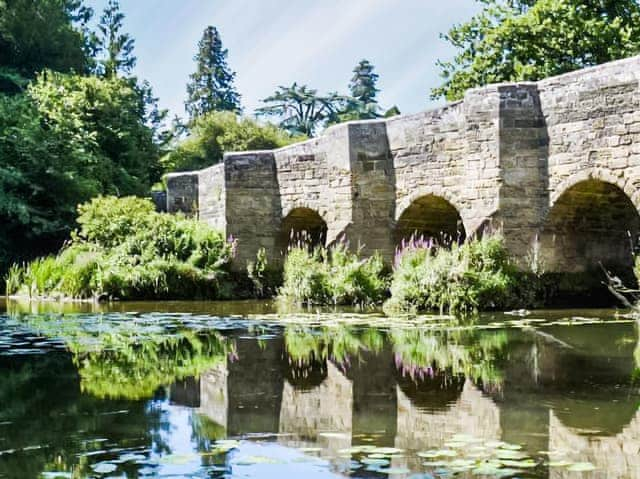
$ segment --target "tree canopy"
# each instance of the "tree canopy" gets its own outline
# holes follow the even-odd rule
[[[324,126],[329,122],[336,120],[346,98],[336,93],[330,93],[324,96],[318,95],[318,91],[307,86],[294,82],[290,87],[280,86],[274,94],[264,99],[265,106],[256,110],[257,115],[277,117],[280,121],[280,127],[295,135],[313,136],[318,128]]]
[[[305,138],[291,135],[271,124],[261,124],[248,118],[238,116],[232,112],[210,112],[195,119],[190,128],[190,136],[183,141],[175,148],[161,159],[162,165],[166,172],[175,171],[182,171],[205,168],[221,161],[225,152],[270,149],[281,147]]]
[[[0,278],[9,261],[29,258],[58,247],[74,227],[76,205],[100,194],[145,194],[161,174],[159,160],[162,137],[160,127],[163,116],[148,84],[129,76],[133,43],[129,37],[120,33],[124,18],[115,1],[110,1],[100,24],[102,36],[90,31],[88,25],[93,12],[79,0],[0,0],[0,172]],[[103,70],[94,68],[103,59]],[[99,57],[102,47],[110,53]]]
[[[531,81],[626,57],[640,52],[640,3],[636,0],[480,0],[484,5],[483,10],[466,23],[455,26],[443,37],[458,50],[453,60],[439,62],[443,84],[432,90],[432,98],[444,97],[449,100],[461,99],[467,89],[493,83],[509,81]]]
[[[0,92],[20,90],[26,85],[20,81],[20,77],[34,78],[38,72],[45,68],[63,72],[73,71],[81,73],[87,70],[89,63],[85,49],[88,38],[86,26],[92,15],[93,11],[78,0],[0,0]]]
[[[192,120],[200,116],[213,111],[228,111],[241,112],[240,96],[234,87],[235,74],[227,64],[228,49],[223,48],[221,37],[217,29],[209,25],[204,31],[203,35],[198,44],[198,51],[194,59],[196,63],[196,71],[191,75],[187,88],[188,97],[184,107]]]

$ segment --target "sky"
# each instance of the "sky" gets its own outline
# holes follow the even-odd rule
[[[332,91],[346,93],[353,69],[361,59],[366,58],[374,64],[379,75],[379,103],[385,109],[397,104],[402,113],[414,113],[439,104],[429,99],[430,89],[440,83],[436,60],[451,58],[455,51],[439,36],[453,25],[468,20],[479,8],[476,0],[119,0],[126,17],[124,30],[134,36],[138,61],[135,74],[149,81],[160,100],[161,107],[169,109],[171,115],[184,116],[184,103],[188,78],[195,69],[193,57],[205,26],[214,25],[220,32],[224,47],[229,50],[228,63],[237,74],[236,86],[241,95],[245,112],[249,114],[280,85],[289,85],[295,81],[316,89],[321,93]],[[108,0],[86,0],[98,17]]]

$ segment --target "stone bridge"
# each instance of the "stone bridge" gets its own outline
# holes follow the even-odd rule
[[[378,251],[389,261],[402,240],[414,234],[453,240],[480,234],[488,229],[502,232],[510,252],[525,266],[534,258],[548,271],[580,272],[599,263],[630,265],[630,253],[640,228],[640,56],[535,82],[493,85],[468,91],[462,101],[422,113],[379,120],[345,123],[328,128],[317,138],[272,151],[258,151],[226,154],[222,163],[200,171],[171,174],[168,178],[167,210],[190,212],[238,241],[237,267],[243,268],[262,246],[271,260],[280,263],[292,239],[304,234],[312,241],[329,244],[343,237],[353,248],[360,247],[365,255]]]

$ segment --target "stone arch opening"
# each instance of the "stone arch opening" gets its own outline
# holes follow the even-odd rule
[[[583,272],[597,269],[600,264],[617,274],[625,275],[630,273],[633,265],[633,252],[640,230],[640,216],[637,210],[625,192],[614,184],[594,179],[588,179],[572,185],[561,194],[551,208],[539,236],[541,267],[547,271],[566,272]]]
[[[397,246],[413,236],[420,236],[426,238],[432,238],[440,244],[446,245],[455,242],[463,242],[466,238],[466,233],[462,219],[457,209],[448,201],[440,196],[432,195],[425,195],[413,201],[402,213],[397,222],[395,232],[395,242]]]
[[[305,244],[311,247],[324,246],[326,242],[328,228],[326,223],[319,213],[309,208],[302,207],[292,209],[283,219],[281,224],[279,240],[279,249],[285,255],[288,247],[294,244],[301,243]]]

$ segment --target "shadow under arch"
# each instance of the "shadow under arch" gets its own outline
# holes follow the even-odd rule
[[[397,220],[394,235],[395,244],[399,245],[413,236],[431,238],[442,244],[448,244],[452,242],[463,242],[466,238],[466,232],[463,220],[457,208],[449,201],[443,197],[435,194],[425,194],[414,199],[400,214]]]
[[[284,255],[290,245],[302,242],[312,247],[325,245],[327,237],[327,223],[318,212],[310,208],[304,207],[296,207],[289,211],[287,215],[281,219],[281,223],[278,241],[278,249]]]
[[[572,184],[559,194],[553,203],[542,226],[539,237],[540,254],[544,268],[549,271],[568,272],[582,272],[597,268],[600,263],[617,274],[630,273],[633,263],[633,249],[640,230],[640,215],[629,197],[622,188],[615,184],[595,178],[588,178]]]

